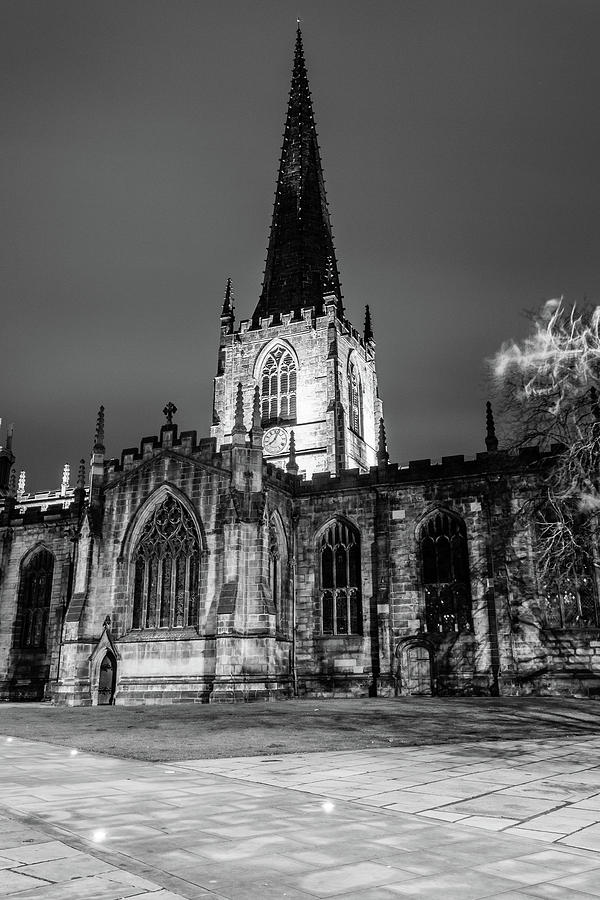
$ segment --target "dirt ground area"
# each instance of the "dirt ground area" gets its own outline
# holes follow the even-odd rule
[[[595,735],[600,734],[600,702],[557,698],[436,698],[406,697],[390,699],[297,700],[229,705],[182,704],[161,706],[68,708],[42,704],[0,703],[0,734],[48,742],[121,757],[155,761],[281,754],[295,752],[363,749],[386,746],[441,744],[448,742]]]

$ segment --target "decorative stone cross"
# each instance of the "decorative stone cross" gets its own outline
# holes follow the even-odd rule
[[[171,401],[164,407],[163,412],[166,418],[168,425],[171,425],[173,421],[173,415],[177,412],[177,408]]]

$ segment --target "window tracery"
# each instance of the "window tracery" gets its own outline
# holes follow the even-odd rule
[[[133,628],[175,628],[197,625],[200,550],[196,528],[190,514],[170,493],[152,512],[142,531],[133,554],[134,576]]]
[[[282,421],[291,422],[296,419],[297,376],[296,365],[291,352],[280,346],[274,348],[268,355],[264,363],[261,376],[261,412],[263,425]]]
[[[336,521],[325,530],[320,541],[320,575],[322,622],[322,634],[362,634],[362,617],[360,555],[360,540],[358,531],[348,523]]]
[[[421,525],[418,538],[425,598],[426,622],[428,632],[472,631],[471,594],[466,529],[463,520],[439,510]]]
[[[44,650],[46,645],[46,634],[51,597],[54,566],[54,555],[45,548],[40,548],[22,566],[19,588],[17,627],[15,638],[15,646],[23,649]]]

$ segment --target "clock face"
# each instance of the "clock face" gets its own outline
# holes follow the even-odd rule
[[[272,455],[280,454],[286,449],[288,442],[288,436],[285,429],[277,426],[267,429],[263,436],[263,449],[265,454]]]

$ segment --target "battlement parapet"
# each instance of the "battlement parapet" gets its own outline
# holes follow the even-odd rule
[[[408,465],[391,464],[387,463],[371,467],[368,472],[361,472],[357,469],[344,470],[336,476],[329,472],[315,473],[311,479],[297,483],[296,490],[297,495],[314,494],[324,491],[336,491],[350,488],[355,489],[388,484],[408,484],[418,482],[473,477],[525,474],[533,466],[550,465],[562,448],[554,444],[549,450],[543,451],[538,447],[526,447],[515,453],[504,451],[491,453],[483,451],[470,459],[461,454],[442,457],[440,461],[433,461],[429,458],[408,461]]]

